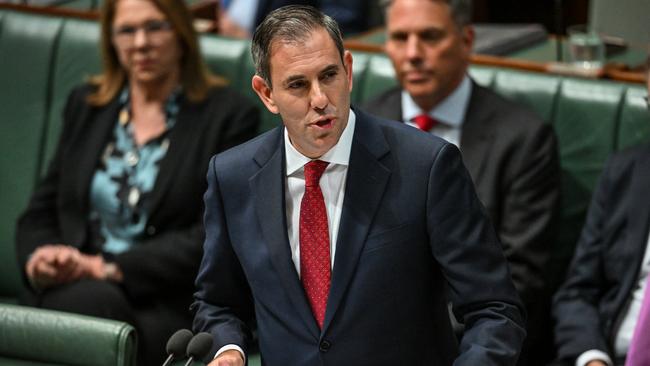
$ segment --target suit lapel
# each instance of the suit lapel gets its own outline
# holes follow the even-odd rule
[[[472,91],[464,122],[462,126],[462,132],[460,146],[465,164],[474,182],[478,182],[489,158],[489,149],[493,145],[495,129],[490,126],[492,116],[494,112],[490,106],[485,104],[482,97],[483,90],[476,83],[472,82]]]
[[[295,309],[300,315],[313,337],[318,338],[319,331],[318,326],[313,316],[293,262],[287,234],[285,194],[285,166],[283,128],[278,128],[274,131],[275,135],[268,138],[275,143],[264,144],[254,158],[260,169],[249,181],[254,200],[257,216],[265,242],[269,248],[270,258]]]
[[[646,148],[641,157],[635,160],[633,168],[632,180],[630,189],[632,193],[628,201],[627,220],[629,226],[626,245],[625,247],[635,266],[634,276],[624,283],[629,283],[629,288],[626,293],[630,291],[636,281],[643,258],[648,239],[648,229],[650,221],[650,207],[646,199],[639,199],[639,197],[646,197],[650,190],[650,160],[642,158],[650,155],[650,151]]]
[[[186,156],[183,151],[193,144],[191,137],[193,131],[199,131],[195,127],[195,121],[200,121],[201,107],[190,105],[186,98],[181,95],[181,107],[178,114],[176,123],[169,133],[169,138],[170,142],[169,149],[161,161],[152,192],[149,211],[154,216],[163,200],[172,182],[178,178],[177,168]]]
[[[344,296],[349,283],[353,276],[366,239],[367,234],[380,203],[391,172],[378,160],[389,152],[389,147],[379,127],[369,117],[356,109],[356,122],[347,176],[346,188],[337,242],[336,253],[332,275],[332,280],[323,330],[327,329],[333,318]]]
[[[116,98],[104,108],[93,109],[97,112],[88,113],[84,116],[83,129],[87,130],[82,132],[76,137],[81,140],[77,150],[65,155],[73,159],[65,162],[65,164],[72,164],[73,166],[63,171],[75,172],[68,177],[73,180],[69,184],[61,184],[65,187],[74,187],[74,193],[75,201],[79,206],[80,210],[77,212],[87,212],[89,203],[89,192],[91,185],[91,180],[95,173],[101,155],[105,148],[108,141],[117,122],[117,118],[119,110],[119,104]]]
[[[404,122],[402,116],[402,108],[401,95],[402,89],[396,88],[387,93],[386,99],[382,103],[378,108],[382,109],[378,115],[386,116],[387,119]]]

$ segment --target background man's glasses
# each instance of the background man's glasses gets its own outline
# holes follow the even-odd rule
[[[165,20],[150,20],[138,26],[127,25],[118,27],[113,29],[113,36],[117,42],[124,44],[129,44],[133,42],[138,31],[141,30],[149,37],[154,40],[157,40],[172,28],[171,24]]]

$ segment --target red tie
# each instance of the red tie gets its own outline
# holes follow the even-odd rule
[[[322,330],[331,278],[330,241],[329,236],[327,214],[323,197],[319,184],[320,178],[329,163],[318,160],[314,160],[304,165],[305,181],[305,192],[301,202],[299,231],[300,251],[300,264],[301,280],[309,301],[313,314]]]
[[[427,114],[420,114],[413,118],[413,122],[418,126],[418,128],[424,131],[430,131],[436,124],[437,126],[437,121],[431,117]]]

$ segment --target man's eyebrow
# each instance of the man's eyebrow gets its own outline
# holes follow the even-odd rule
[[[339,67],[338,65],[334,64],[330,64],[322,70],[319,74],[323,74],[328,73],[334,71],[338,71]]]

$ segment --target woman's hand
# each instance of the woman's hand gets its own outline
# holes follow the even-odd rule
[[[81,277],[84,271],[80,264],[82,255],[76,248],[61,244],[49,244],[40,247],[31,255],[26,265],[26,273],[33,285],[38,288],[44,288],[77,280]]]

